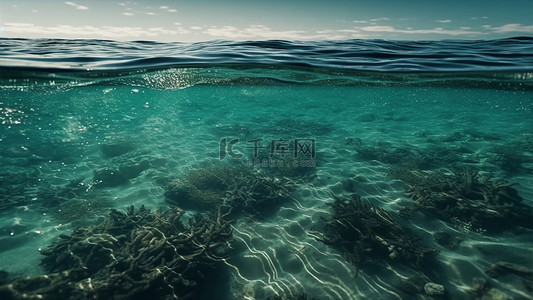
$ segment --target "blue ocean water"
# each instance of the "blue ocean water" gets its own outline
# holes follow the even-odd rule
[[[216,291],[217,299],[307,299],[394,299],[532,299],[533,237],[533,47],[533,38],[521,37],[487,41],[400,41],[364,40],[305,42],[278,41],[181,43],[0,39],[0,294],[17,299],[25,292],[32,297],[81,299],[119,297],[141,299],[146,291],[162,299],[215,299],[204,290]],[[411,237],[422,248],[436,250],[424,263],[410,264]],[[119,286],[130,281],[144,288],[110,292],[105,286]],[[177,206],[185,211],[179,222],[171,219]],[[133,204],[134,212],[145,206],[154,216],[128,211]],[[231,207],[232,214],[220,216],[221,207]],[[204,214],[209,226],[196,219],[195,214]],[[343,211],[340,204],[356,203]],[[358,199],[372,208],[356,205]]]

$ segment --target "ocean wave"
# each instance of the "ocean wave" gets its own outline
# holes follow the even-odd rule
[[[516,37],[495,40],[392,41],[388,40],[355,40],[303,42],[278,40],[237,42],[233,41],[214,41],[194,43],[164,43],[144,41],[121,42],[106,40],[15,39],[0,39],[0,69],[12,69],[53,72],[125,72],[134,70],[170,68],[175,67],[254,66],[316,68],[376,72],[474,72],[497,71],[533,71],[533,37]]]

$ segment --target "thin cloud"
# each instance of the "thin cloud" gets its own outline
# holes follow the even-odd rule
[[[370,19],[371,22],[386,21],[387,21],[390,19],[386,17],[381,17],[379,18]]]
[[[502,26],[496,27],[492,27],[491,29],[495,31],[493,32],[500,33],[518,32],[525,33],[533,33],[533,25],[525,26],[524,26],[520,24],[507,24]]]
[[[365,20],[354,20],[353,23],[359,24],[363,24],[369,22]]]
[[[464,35],[483,34],[480,32],[461,29],[449,30],[441,28],[427,29],[398,29],[391,26],[366,26],[358,29],[368,32],[389,33],[417,34],[437,34],[457,36],[460,35]]]
[[[251,25],[245,28],[238,28],[233,26],[211,27],[202,32],[216,38],[224,39],[243,40],[268,40],[273,39],[296,40],[337,40],[351,38],[363,38],[368,36],[365,34],[356,29],[331,30],[331,29],[320,30],[313,32],[309,32],[297,30],[292,30],[282,31],[274,30],[267,26],[263,25]]]
[[[125,39],[136,38],[155,37],[165,35],[174,35],[180,33],[178,30],[168,29],[160,27],[149,28],[120,26],[73,26],[69,25],[47,26],[40,26],[30,23],[4,23],[5,33],[15,34],[19,36],[26,34],[34,34],[42,36],[51,36],[59,34],[80,38],[107,38],[124,40]]]
[[[129,12],[125,12],[121,14],[124,14],[122,15],[129,16],[133,16],[136,14]]]
[[[442,23],[450,23],[453,21],[449,19],[444,19],[446,20],[438,20],[435,22]]]
[[[16,27],[23,28],[28,27],[32,27],[36,26],[32,23],[25,23],[11,22],[7,22],[9,23],[4,23],[4,27],[5,25],[7,28],[12,27]]]
[[[86,10],[90,9],[86,6],[80,5],[73,2],[66,2],[64,3],[70,6],[73,6],[75,9],[80,10]]]

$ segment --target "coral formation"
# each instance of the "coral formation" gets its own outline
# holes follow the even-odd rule
[[[442,220],[450,222],[455,219],[457,223],[465,224],[470,228],[493,231],[504,230],[518,226],[533,228],[531,220],[533,216],[533,209],[522,202],[522,199],[516,190],[512,188],[514,184],[504,180],[492,180],[489,175],[482,175],[478,172],[465,169],[450,173],[409,170],[405,168],[392,168],[390,171],[392,176],[402,181],[409,186],[404,193],[416,202],[418,207],[434,214]]]
[[[205,210],[214,210],[221,206],[231,206],[235,212],[241,212],[254,217],[263,217],[275,212],[279,205],[290,198],[293,184],[289,179],[267,176],[252,168],[241,165],[236,166],[220,163],[189,171],[183,178],[171,181],[166,187],[165,195],[168,202],[186,208],[191,208]]]
[[[211,218],[197,215],[189,220],[187,227],[180,221],[184,211],[175,207],[166,212],[158,211],[152,212],[142,207],[135,213],[132,205],[126,213],[112,209],[109,217],[99,225],[76,229],[71,236],[61,235],[58,241],[42,252],[45,257],[42,261],[42,265],[49,274],[18,279],[0,287],[1,299],[168,299],[190,299],[207,298],[206,294],[214,290],[205,288],[212,285],[212,277],[216,270],[216,263],[226,256],[224,248],[232,233],[228,222],[225,218],[229,212],[221,209]]]
[[[444,295],[446,291],[444,287],[444,286],[430,282],[429,282],[424,285],[424,290],[427,295],[434,296],[440,296]]]
[[[438,251],[417,245],[417,239],[407,234],[406,230],[399,224],[395,220],[387,211],[362,201],[359,195],[355,194],[349,199],[343,199],[332,194],[334,202],[329,204],[333,209],[333,215],[328,219],[323,219],[324,225],[324,233],[323,242],[341,251],[348,260],[355,265],[358,270],[366,264],[376,260],[385,259],[395,260],[408,265],[418,268],[423,260]]]

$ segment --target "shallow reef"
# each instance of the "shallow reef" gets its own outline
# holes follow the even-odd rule
[[[360,138],[346,140],[348,144],[353,144],[358,154],[364,158],[370,160],[376,160],[383,163],[392,164],[408,165],[417,166],[425,165],[428,158],[416,149],[412,148],[395,146],[387,142],[380,142],[375,146],[364,145]]]
[[[329,133],[335,129],[334,125],[322,122],[318,122],[313,120],[304,119],[288,118],[284,118],[276,121],[264,128],[263,131],[268,132],[272,134],[290,136],[294,138],[300,138],[308,136],[320,136],[325,135]]]
[[[131,142],[125,140],[119,139],[120,140],[106,142],[100,145],[100,151],[103,158],[106,159],[117,157],[123,155],[127,153],[136,150],[137,146]]]
[[[353,193],[351,197],[346,199],[332,194],[333,202],[328,204],[334,209],[331,217],[323,219],[324,231],[322,242],[333,247],[342,253],[348,261],[355,265],[357,271],[372,263],[378,263],[382,260],[396,261],[414,268],[419,268],[424,260],[438,252],[435,250],[418,245],[418,239],[408,233],[406,229],[400,224],[385,210],[363,201],[359,195]]]
[[[533,208],[523,203],[522,198],[514,188],[512,183],[502,179],[492,179],[490,174],[484,174],[467,169],[456,170],[452,172],[411,170],[404,168],[392,168],[390,172],[392,176],[404,182],[408,187],[404,193],[416,203],[416,208],[406,208],[407,211],[420,208],[435,215],[442,220],[455,223],[464,227],[465,230],[500,231],[514,228],[518,226],[532,229]]]
[[[104,166],[98,168],[93,171],[93,182],[96,182],[95,187],[100,188],[121,186],[120,185],[128,183],[131,180],[136,178],[149,169],[157,169],[164,168],[168,162],[164,159],[153,155],[148,151],[140,150],[132,151],[124,145],[125,149],[120,148],[116,149],[110,145],[111,149],[102,148],[102,155],[107,158]]]
[[[503,261],[498,261],[485,269],[485,273],[493,279],[501,283],[504,283],[514,287],[512,291],[524,295],[533,295],[533,270],[527,267],[531,264],[526,263],[526,266]],[[478,291],[477,295],[479,296],[479,292],[483,293],[491,290],[490,283],[486,284],[486,279],[478,280],[478,288],[473,287],[473,291]]]
[[[23,206],[29,204],[36,195],[38,180],[38,171],[24,172],[17,172],[8,170],[5,167],[0,173],[0,210],[3,211],[15,207]]]
[[[302,294],[298,294],[289,296],[280,296],[278,295],[271,297],[266,298],[266,300],[319,300],[316,298],[309,298],[309,296],[305,293],[300,293]]]
[[[196,215],[189,219],[188,225],[184,225],[181,220],[184,210],[174,207],[165,212],[159,211],[152,212],[142,207],[135,212],[133,206],[126,212],[112,210],[108,218],[96,226],[78,228],[70,235],[61,235],[59,240],[43,251],[42,266],[49,274],[16,279],[7,284],[0,286],[0,298],[7,300],[12,299],[199,299],[213,299],[216,292],[214,279],[219,269],[220,261],[226,257],[226,244],[233,234],[226,218],[229,212],[221,209],[211,216]]]
[[[503,145],[497,145],[488,150],[486,154],[485,154],[487,161],[498,167],[505,172],[513,174],[518,174],[526,172],[532,172],[531,168],[525,167],[529,164],[530,166],[533,162],[533,153],[532,146],[533,142],[529,141],[529,145],[526,140],[523,141],[518,141]]]
[[[105,213],[112,205],[113,200],[110,194],[106,191],[94,189],[91,184],[86,184],[81,177],[70,181],[65,186],[41,186],[37,194],[37,198],[41,207],[39,209],[45,212],[52,211],[52,216],[62,222],[68,222],[86,220],[105,215]]]
[[[375,146],[365,145],[360,139],[349,138],[346,143],[355,145],[355,149],[358,154],[365,159],[370,160],[375,160],[386,164],[403,167],[411,169],[432,169],[451,165],[455,165],[459,163],[469,163],[469,160],[462,157],[466,154],[472,153],[470,149],[457,145],[433,145],[423,148],[419,148],[408,145],[397,145],[387,142],[378,142]]]
[[[236,214],[242,212],[247,215],[256,218],[266,217],[276,212],[280,204],[290,199],[294,185],[290,179],[265,175],[259,171],[247,166],[217,163],[190,170],[184,177],[173,180],[166,186],[165,197],[170,204],[192,209],[212,211],[221,206],[231,207]]]

